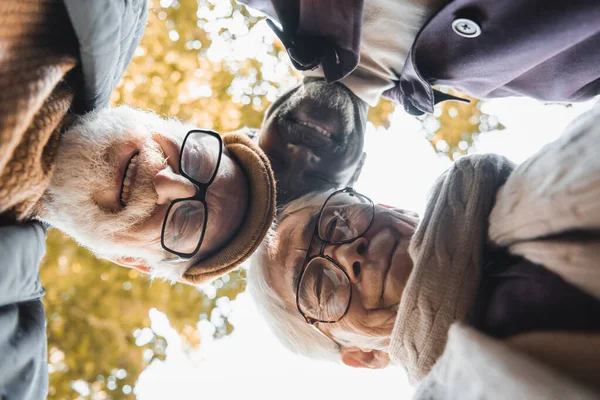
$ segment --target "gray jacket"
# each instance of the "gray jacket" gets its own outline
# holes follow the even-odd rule
[[[42,298],[44,291],[39,279],[39,264],[45,252],[45,229],[37,221],[26,224],[0,227],[0,400],[34,400],[46,398],[48,387],[46,321]],[[64,0],[79,43],[80,60],[82,67],[84,85],[81,96],[77,98],[74,112],[81,113],[107,106],[112,92],[119,81],[141,39],[147,20],[147,0]]]
[[[135,50],[140,42],[147,20],[147,0],[63,0],[74,28],[79,44],[79,50],[84,80],[84,94],[78,105],[78,112],[86,112],[99,107],[107,106],[112,92],[119,81],[132,58]]]
[[[0,227],[0,400],[11,400],[46,399],[48,385],[47,347],[45,324],[45,311],[41,300],[44,290],[39,280],[39,266],[46,249],[45,242],[45,231],[40,223],[32,222],[24,225]]]

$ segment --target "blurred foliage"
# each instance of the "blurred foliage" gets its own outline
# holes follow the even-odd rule
[[[175,116],[203,127],[225,132],[235,130],[243,125],[259,127],[263,113],[280,92],[282,85],[292,85],[296,79],[291,67],[281,61],[287,56],[279,42],[274,43],[270,36],[261,35],[260,30],[249,35],[259,19],[251,15],[240,5],[232,1],[152,1],[148,24],[141,44],[121,83],[113,95],[113,101],[153,110],[162,115]],[[251,47],[246,43],[252,39]],[[273,66],[281,70],[272,71]]]
[[[152,331],[148,312],[153,308],[166,313],[170,323],[179,333],[187,350],[199,346],[198,322],[206,318],[215,328],[216,337],[232,332],[226,312],[219,309],[219,299],[234,299],[244,288],[245,270],[225,276],[202,289],[180,284],[172,285],[158,281],[151,282],[134,271],[119,267],[98,259],[60,233],[52,230],[48,238],[48,251],[40,273],[47,292],[45,299],[48,317],[50,376],[50,399],[134,399],[133,387],[140,373],[152,360],[165,358],[166,340]],[[283,91],[299,83],[300,75],[292,69],[282,46],[258,19],[233,1],[221,0],[175,1],[171,0],[153,0],[144,37],[133,61],[113,96],[113,104],[124,103],[145,109],[151,109],[165,116],[175,116],[203,127],[225,132],[244,126],[259,127],[265,110]],[[421,118],[427,137],[437,150],[452,157],[467,152],[478,132],[502,127],[491,117],[481,113],[476,99],[470,105],[448,102],[436,107],[436,115]],[[388,127],[394,104],[383,99],[367,116],[375,126]]]
[[[479,133],[504,129],[504,127],[495,116],[488,115],[481,112],[482,101],[454,90],[448,89],[442,91],[470,100],[469,104],[456,101],[447,101],[437,105],[433,115],[424,115],[420,117],[426,137],[437,151],[445,154],[454,160],[468,153]]]
[[[107,399],[133,398],[132,389],[140,372],[154,359],[165,359],[166,340],[152,332],[148,315],[150,309],[155,308],[165,313],[169,319],[171,326],[179,332],[184,344],[184,350],[191,350],[200,344],[197,326],[199,320],[208,319],[216,328],[215,333],[217,337],[228,334],[232,331],[225,312],[219,312],[219,299],[223,297],[234,299],[245,287],[245,270],[236,271],[215,281],[202,291],[192,286],[155,281],[151,282],[134,270],[116,266],[106,261],[97,259],[85,249],[78,246],[60,232],[53,230],[48,236],[46,257],[41,268],[41,277],[46,289],[45,303],[47,311],[50,380],[49,399],[70,399],[78,397],[72,385],[90,394],[90,398]]]
[[[282,43],[263,25],[254,30],[260,18],[251,15],[244,7],[233,1],[213,0],[185,1],[153,0],[148,24],[142,41],[130,66],[112,98],[114,104],[123,103],[146,109],[151,109],[164,116],[175,116],[203,127],[223,132],[228,132],[244,126],[256,128],[260,126],[264,110],[284,91],[300,82],[300,74],[292,68]],[[369,111],[369,120],[376,126],[389,126],[388,118],[394,108],[393,103],[383,99],[378,106]]]
[[[371,107],[368,112],[367,119],[376,127],[382,127],[387,129],[390,125],[389,117],[393,112],[395,108],[395,104],[389,100],[381,98],[375,107]]]

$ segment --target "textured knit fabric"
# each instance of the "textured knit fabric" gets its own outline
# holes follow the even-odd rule
[[[403,295],[391,340],[390,356],[407,368],[411,382],[419,382],[429,371],[441,354],[446,343],[448,329],[453,322],[465,321],[472,306],[482,266],[482,249],[489,231],[491,245],[507,247],[510,252],[542,265],[595,298],[600,299],[599,237],[600,229],[600,198],[599,194],[600,158],[597,145],[600,141],[600,109],[595,109],[582,116],[567,128],[565,136],[541,150],[538,154],[512,172],[501,189],[504,173],[511,167],[498,168],[500,162],[489,156],[461,159],[436,183],[423,220],[416,233],[410,250],[415,266]]]
[[[460,324],[455,324],[450,328],[448,344],[439,362],[419,387],[414,397],[415,400],[552,400],[586,400],[599,399],[597,393],[544,364],[533,359],[500,341],[491,338],[475,330]]]
[[[561,138],[547,146],[520,166],[498,193],[495,206],[490,216],[489,239],[499,246],[507,247],[511,253],[521,255],[536,263],[543,265],[572,284],[595,296],[600,297],[600,169],[600,105],[596,107],[570,124]]]
[[[486,242],[487,218],[492,208],[495,195],[499,187],[503,185],[514,167],[513,163],[503,157],[495,155],[476,155],[462,158],[438,179],[431,194],[422,220],[414,235],[409,248],[414,267],[403,293],[391,339],[390,352],[391,357],[405,367],[412,383],[419,381],[427,374],[443,351],[450,325],[457,320],[465,320],[475,298]]]
[[[262,150],[245,133],[230,133],[223,136],[223,142],[232,157],[243,170],[248,180],[249,190],[249,205],[240,229],[226,246],[207,258],[201,260],[187,270],[181,279],[185,282],[192,284],[199,284],[216,278],[231,271],[249,258],[252,253],[256,250],[264,238],[273,222],[276,210],[276,192],[275,179],[268,159]]]
[[[76,65],[77,44],[64,6],[58,0],[41,0],[33,1],[3,0],[0,4],[0,212],[0,225],[23,220],[31,216],[34,206],[42,195],[52,174],[56,147],[58,143],[58,130],[71,104],[73,96],[69,75]]]

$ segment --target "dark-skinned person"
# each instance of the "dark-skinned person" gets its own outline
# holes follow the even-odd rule
[[[306,77],[299,86],[282,95],[270,108],[265,116],[258,141],[272,161],[278,184],[279,203],[283,204],[310,191],[345,186],[360,165],[367,107],[376,105],[381,96],[397,102],[410,114],[434,113],[434,105],[447,100],[468,101],[434,88],[449,87],[480,99],[514,96],[526,96],[546,102],[576,102],[588,100],[600,93],[600,13],[600,2],[593,0],[577,0],[573,2],[541,2],[532,0],[510,3],[487,0],[345,0],[325,1],[303,0],[237,0],[250,8],[267,15],[269,24],[284,45],[294,67]]]
[[[288,204],[279,214],[273,231],[253,259],[249,274],[248,289],[272,331],[286,348],[308,357],[342,362],[352,367],[383,368],[392,363],[404,367],[412,384],[418,385],[416,399],[575,399],[594,399],[600,396],[600,272],[600,150],[600,106],[570,123],[563,136],[517,167],[503,156],[491,154],[464,156],[439,177],[431,190],[423,217],[401,209],[373,203],[368,197],[349,188],[310,194]]]
[[[368,105],[345,86],[341,84],[329,85],[321,79],[313,78],[304,78],[302,84],[279,97],[266,111],[261,129],[255,133],[257,143],[269,158],[277,183],[277,200],[279,205],[285,204],[291,200],[313,191],[350,186],[357,180],[366,157],[363,151]]]

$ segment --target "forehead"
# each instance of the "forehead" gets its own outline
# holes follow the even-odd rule
[[[307,251],[315,228],[316,217],[320,207],[309,207],[293,212],[285,217],[279,224],[276,230],[276,249],[269,262],[269,280],[275,289],[284,301],[295,304],[295,292],[297,280],[304,261],[307,255]]]

